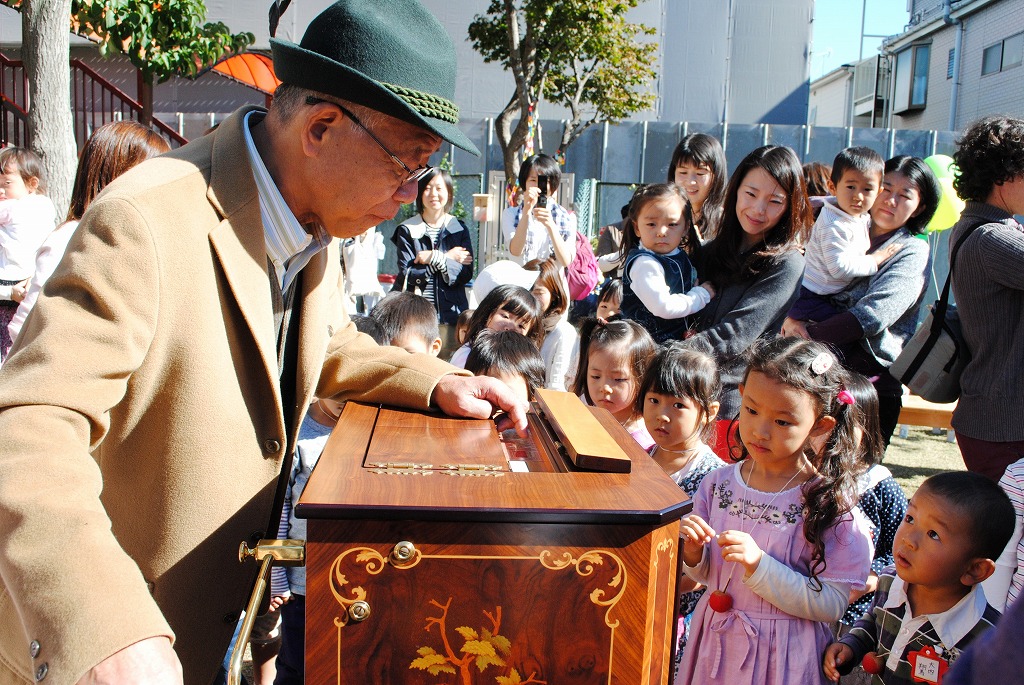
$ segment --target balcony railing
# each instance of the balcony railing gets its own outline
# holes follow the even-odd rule
[[[73,115],[76,142],[81,149],[96,128],[111,121],[130,119],[139,120],[142,112],[142,105],[82,61],[76,59],[70,61],[71,77],[70,103]],[[21,61],[10,59],[0,53],[0,143],[27,147],[30,143],[26,115],[29,105],[29,96],[24,67]],[[188,141],[174,129],[155,117],[150,124],[152,128],[166,137],[174,148],[184,144]]]

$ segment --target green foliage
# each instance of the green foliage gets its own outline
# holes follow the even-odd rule
[[[195,76],[203,69],[232,54],[242,52],[255,41],[254,34],[246,33],[233,34],[222,22],[205,23],[206,9],[203,0],[72,0],[72,21],[78,33],[96,38],[99,42],[99,53],[104,56],[114,53],[123,53],[142,73],[146,81],[165,81],[173,76]]]
[[[474,47],[487,62],[498,62],[514,74],[516,91],[503,114],[519,112],[542,98],[569,108],[573,115],[563,131],[561,151],[565,150],[588,126],[605,121],[616,122],[653,105],[655,97],[648,89],[656,74],[652,64],[656,57],[657,43],[648,39],[656,33],[652,27],[628,22],[625,15],[643,0],[491,0],[486,13],[473,18],[468,31]],[[525,139],[525,128],[520,124],[506,141],[499,132],[499,142],[518,148]]]

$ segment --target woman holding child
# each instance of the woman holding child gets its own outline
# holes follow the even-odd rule
[[[723,449],[725,428],[738,414],[740,403],[738,387],[746,367],[742,354],[759,338],[776,333],[798,293],[805,262],[799,246],[812,221],[801,165],[795,153],[787,147],[765,146],[753,151],[739,164],[728,185],[722,219],[713,239],[702,249],[698,267],[702,278],[714,284],[716,295],[697,317],[696,336],[706,339],[714,350],[721,369],[723,387],[717,448]]]
[[[804,337],[831,344],[840,352],[847,367],[875,380],[880,406],[880,428],[886,446],[897,424],[902,404],[902,386],[887,370],[916,328],[919,308],[928,284],[929,270],[929,250],[927,242],[916,237],[924,232],[938,205],[941,189],[934,175],[924,161],[915,157],[897,156],[885,163],[882,185],[870,211],[869,254],[899,246],[903,246],[883,263],[873,275],[853,281],[849,286],[831,297],[831,302],[840,312],[816,322],[802,322],[787,318],[782,329],[784,335]]]

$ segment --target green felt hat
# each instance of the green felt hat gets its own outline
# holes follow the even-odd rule
[[[275,72],[282,82],[327,94],[368,107],[430,130],[458,147],[478,155],[479,151],[458,127],[458,108],[454,101],[456,62],[454,46],[441,24],[416,0],[340,0],[327,8],[310,23],[299,45],[283,40],[271,39]]]

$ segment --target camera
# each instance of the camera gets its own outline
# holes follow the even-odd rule
[[[540,194],[537,201],[537,207],[547,207],[548,201],[549,177],[545,175],[538,175],[538,185],[540,190]]]

